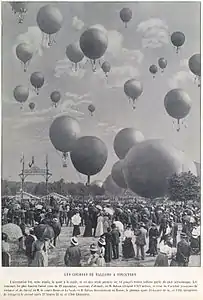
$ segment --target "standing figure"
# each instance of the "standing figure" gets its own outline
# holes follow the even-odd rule
[[[141,259],[143,260],[145,259],[145,255],[144,248],[146,244],[146,242],[147,230],[143,227],[145,227],[145,224],[144,223],[140,223],[139,229],[136,236],[137,255],[138,256],[136,256],[139,261],[139,255],[141,251]]]
[[[87,266],[90,267],[96,267],[98,266],[97,263],[99,255],[97,253],[98,250],[95,244],[94,243],[90,245],[90,256],[87,262]]]
[[[80,235],[80,230],[81,218],[79,212],[80,211],[76,211],[76,212],[75,216],[74,214],[71,220],[72,223],[74,227],[73,228],[73,232],[72,236],[78,237],[76,236]]]
[[[69,267],[80,267],[81,265],[81,253],[80,249],[78,245],[78,241],[76,237],[72,237],[71,240],[71,244],[67,249],[64,258],[65,265]]]
[[[98,241],[98,245],[99,249],[98,254],[99,256],[97,262],[98,267],[104,267],[106,266],[105,261],[105,246],[106,244],[105,239],[104,237],[100,237]]]
[[[25,253],[27,257],[28,261],[28,267],[30,267],[32,263],[33,258],[32,253],[32,246],[33,242],[37,240],[36,236],[34,234],[34,230],[32,227],[29,232],[29,235],[26,236],[25,241]]]
[[[98,215],[97,220],[97,225],[95,235],[97,237],[101,237],[99,236],[103,235],[104,232],[103,223],[104,220],[102,212],[101,211]]]
[[[133,258],[135,257],[135,253],[133,245],[132,240],[134,237],[134,233],[131,229],[131,225],[128,225],[125,232],[124,233],[124,239],[122,247],[123,251],[123,257],[127,259],[129,258]]]
[[[147,252],[146,253],[154,256],[157,255],[157,240],[159,236],[159,233],[157,227],[155,223],[152,223],[151,228],[149,230],[149,248]]]
[[[48,267],[48,253],[49,247],[54,248],[54,246],[50,243],[49,239],[37,239],[37,240],[33,242],[32,247],[32,252],[33,260],[31,266],[34,267]]]
[[[5,267],[10,267],[11,263],[11,257],[9,251],[8,235],[4,233],[2,233],[2,246],[1,244],[2,248],[2,266]]]
[[[185,233],[181,233],[180,236],[181,239],[179,243],[178,241],[177,248],[176,260],[178,264],[178,266],[184,267],[187,267],[189,262],[189,260],[191,253],[191,249],[190,245],[187,240],[188,237],[187,236]]]
[[[118,259],[119,257],[119,249],[120,237],[120,233],[116,227],[116,225],[114,224],[112,224],[112,233],[111,231],[112,237],[112,241],[113,255],[113,259]]]
[[[108,226],[107,231],[103,236],[105,237],[106,246],[105,244],[105,257],[104,255],[105,261],[106,263],[110,263],[112,258],[112,239],[111,228],[109,227]]]

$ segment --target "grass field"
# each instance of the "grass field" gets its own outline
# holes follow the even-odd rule
[[[55,249],[50,250],[49,259],[49,267],[65,267],[64,262],[64,256],[67,248],[70,244],[70,239],[72,235],[73,227],[63,227]],[[146,256],[145,261],[139,261],[132,259],[126,260],[121,257],[117,260],[114,260],[107,266],[112,267],[152,267],[154,264],[155,258]],[[89,237],[85,237],[85,239],[82,235],[78,237],[79,245],[81,250],[82,256],[82,265],[85,265],[88,259],[89,255],[89,247],[92,242],[97,243],[98,238]],[[11,254],[12,262],[11,267],[22,267],[27,266],[27,260],[26,256],[22,253],[18,253],[18,245],[15,243],[11,243]],[[197,267],[200,266],[200,255],[191,255],[189,266]],[[81,228],[81,235],[83,232],[85,228]],[[147,250],[147,245],[146,248]]]

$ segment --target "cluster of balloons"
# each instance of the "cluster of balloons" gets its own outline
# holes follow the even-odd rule
[[[162,57],[158,59],[158,65],[161,70],[162,74],[163,73],[165,68],[166,68],[167,64],[167,60],[164,58]],[[158,68],[157,65],[153,64],[149,67],[150,74],[151,73],[153,76],[154,79],[157,72],[158,72]]]
[[[107,161],[108,151],[106,146],[102,140],[94,136],[86,136],[80,137],[80,126],[77,120],[67,115],[63,115],[56,118],[51,125],[49,131],[49,136],[52,143],[56,150],[61,151],[64,162],[63,166],[66,167],[67,163],[68,154],[70,153],[70,158],[74,167],[78,172],[87,176],[87,184],[90,184],[90,176],[95,175],[101,171]]]
[[[195,175],[197,175],[196,168],[193,162],[189,161],[183,152],[170,145],[169,143],[161,139],[157,139],[145,140],[143,134],[134,128],[124,128],[116,134],[114,141],[114,150],[119,159],[113,166],[110,174],[104,182],[103,187],[108,191],[113,190],[115,191],[121,189],[130,189],[139,196],[151,199],[167,195],[168,190],[168,180],[173,174],[190,171]]]
[[[16,15],[17,15],[17,17],[18,23],[22,23],[24,19],[25,15],[27,12],[27,2],[10,2],[11,8],[12,8],[12,12]]]

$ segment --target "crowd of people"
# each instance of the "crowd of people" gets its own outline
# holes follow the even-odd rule
[[[191,254],[199,254],[200,250],[200,207],[199,203],[194,203],[189,205],[172,203],[165,201],[152,202],[138,199],[131,199],[131,201],[119,202],[111,201],[107,204],[99,203],[91,199],[78,203],[75,201],[58,203],[54,198],[51,198],[49,203],[30,203],[14,204],[4,201],[2,209],[2,220],[3,224],[13,223],[20,227],[22,231],[22,237],[19,238],[19,251],[22,250],[27,257],[28,261],[28,266],[43,267],[48,266],[48,255],[51,248],[56,248],[56,238],[60,233],[62,227],[67,226],[72,228],[72,237],[69,246],[64,254],[64,264],[71,267],[86,266],[111,266],[111,260],[128,259],[145,261],[147,256],[154,256],[154,266],[188,266]],[[10,258],[8,237],[3,231],[2,236],[2,266],[10,266]],[[92,237],[92,242],[89,248],[89,259],[84,262],[80,245],[81,238]],[[55,235],[53,239],[46,235],[46,229],[39,237],[36,233],[36,228],[41,224],[46,224],[53,227]]]

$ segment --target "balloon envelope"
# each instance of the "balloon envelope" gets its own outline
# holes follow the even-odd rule
[[[132,13],[131,9],[127,8],[123,8],[120,12],[120,16],[121,20],[125,23],[129,22],[132,18]]]
[[[35,103],[31,102],[30,104],[29,102],[29,107],[31,111],[34,110],[35,106]]]
[[[109,73],[110,72],[111,66],[109,62],[105,61],[102,65],[101,67],[104,72],[105,73]]]
[[[184,90],[180,89],[173,89],[167,93],[164,99],[164,102],[165,108],[168,114],[172,117],[179,120],[185,117],[189,114],[191,108],[192,102],[189,96]]]
[[[130,98],[134,100],[138,98],[142,93],[143,91],[143,87],[141,82],[135,79],[131,79],[127,81],[126,81],[124,85],[124,91],[126,95]]]
[[[156,74],[158,71],[158,69],[156,65],[151,65],[149,69],[149,70],[152,74]]]
[[[166,68],[167,64],[167,60],[163,58],[159,58],[158,63],[160,68],[162,69]]]
[[[42,32],[43,32],[47,34],[54,34],[58,32],[61,28],[62,27],[63,17],[59,9],[54,6],[49,4],[50,5],[46,5],[40,8],[37,15],[37,23]]]
[[[56,118],[51,125],[49,131],[49,136],[52,143],[55,148],[60,151],[64,153],[68,152],[72,150],[74,144],[78,138],[80,133],[80,127],[78,121],[73,118],[66,115],[63,115]]]
[[[95,106],[91,104],[88,106],[88,109],[92,114],[95,110]]]
[[[111,175],[109,175],[104,182],[103,187],[107,193],[111,194],[112,195],[121,195],[123,190],[116,184],[114,180],[113,180]]]
[[[28,62],[32,57],[33,55],[33,49],[31,45],[27,43],[23,43],[19,44],[16,48],[16,55],[18,59],[24,63]]]
[[[96,28],[90,28],[83,32],[83,33],[80,38],[80,47],[85,56],[89,58],[90,59],[95,60],[102,57],[104,54],[107,48],[108,44],[108,37],[106,33],[100,29]]]
[[[60,92],[56,91],[55,91],[51,93],[50,97],[52,101],[52,102],[57,103],[60,101],[61,96]]]
[[[194,55],[190,57],[189,61],[188,65],[189,64],[190,71],[195,75],[197,76],[201,76],[201,58],[200,54],[194,54]]]
[[[14,98],[15,98],[17,102],[23,103],[24,102],[28,99],[29,93],[29,89],[27,87],[20,85],[16,87],[13,92]]]
[[[104,166],[106,162],[108,154],[107,148],[103,141],[98,138],[94,136],[86,136],[79,138],[74,145],[74,146],[70,154],[71,160],[76,170],[81,173],[89,176],[94,175],[100,172]]]
[[[84,55],[79,46],[80,45],[76,43],[74,44],[69,44],[71,45],[67,46],[66,51],[66,55],[71,62],[76,63],[80,62],[84,57]]]
[[[117,156],[121,159],[125,158],[126,155],[129,150],[135,145],[140,142],[144,141],[144,137],[142,133],[134,128],[124,128],[116,134],[114,141],[114,150]]]
[[[113,179],[118,186],[122,188],[127,188],[127,187],[123,173],[122,169],[123,167],[123,161],[121,160],[122,161],[117,161],[113,166],[112,168],[111,175]]]
[[[134,192],[143,197],[152,198],[161,197],[166,195],[168,190],[168,178],[174,174],[182,172],[182,163],[180,159],[179,151],[166,142],[162,140],[147,140],[138,144],[132,148],[128,153],[124,161],[123,171],[126,182],[129,188]]]
[[[184,43],[185,41],[185,37],[184,33],[177,31],[178,32],[174,32],[171,36],[171,41],[173,45],[177,47],[181,47]]]
[[[44,82],[44,77],[42,73],[40,72],[35,72],[31,74],[30,80],[31,84],[36,88],[41,88],[43,86]]]
[[[17,12],[21,13],[27,11],[27,2],[10,2],[10,4],[12,8],[15,12]]]

